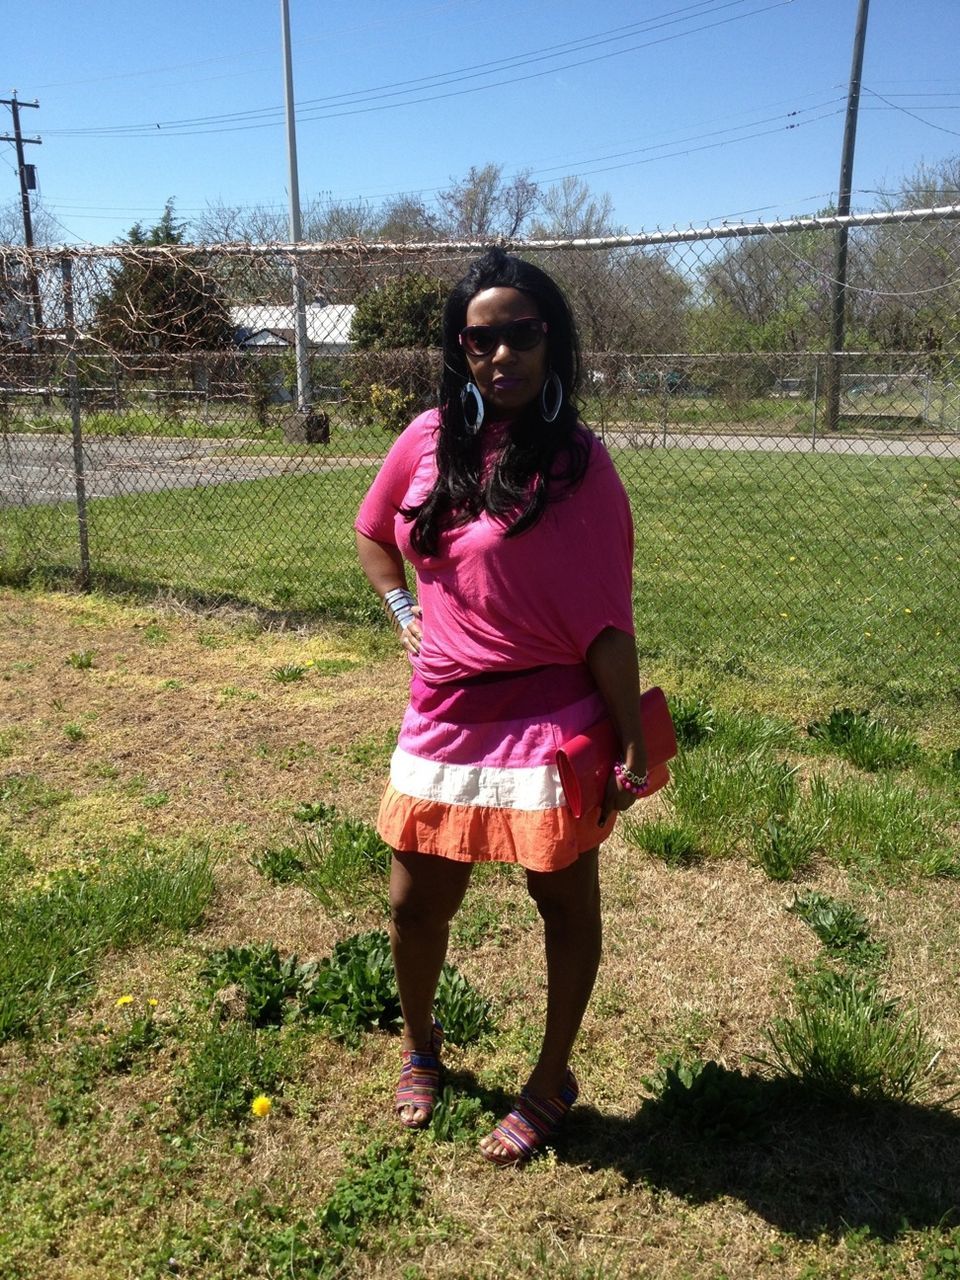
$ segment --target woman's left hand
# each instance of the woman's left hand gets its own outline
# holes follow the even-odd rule
[[[639,797],[620,785],[615,773],[611,772],[609,776],[600,810],[599,826],[603,826],[611,814],[615,812],[624,812],[630,808]]]

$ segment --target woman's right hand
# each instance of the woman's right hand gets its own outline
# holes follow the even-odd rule
[[[419,605],[415,605],[413,609],[414,617],[401,632],[401,643],[409,655],[414,656],[420,654],[422,639],[422,611]]]

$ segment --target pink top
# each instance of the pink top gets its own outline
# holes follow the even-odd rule
[[[539,522],[519,536],[506,538],[504,521],[484,513],[469,523],[441,532],[437,556],[420,556],[410,544],[411,523],[399,514],[399,508],[424,500],[436,477],[435,454],[438,410],[431,410],[417,417],[396,440],[362,503],[354,527],[372,540],[397,546],[416,572],[424,625],[421,653],[412,660],[417,673],[430,683],[443,683],[493,671],[520,670],[547,664],[581,663],[591,642],[608,626],[633,634],[632,589],[633,529],[628,497],[606,450],[594,436],[586,472],[578,487],[549,502]],[[502,436],[503,424],[482,428],[491,449]]]

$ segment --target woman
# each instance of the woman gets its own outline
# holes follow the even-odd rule
[[[440,407],[415,419],[395,443],[360,509],[355,528],[362,569],[392,616],[414,669],[410,695],[377,825],[394,852],[390,884],[392,944],[403,1016],[402,1067],[395,1103],[400,1122],[411,1128],[427,1124],[437,1095],[442,1033],[431,1008],[447,948],[449,925],[464,896],[474,861],[520,862],[544,925],[548,992],[546,1023],[539,1057],[511,1113],[480,1143],[483,1156],[499,1165],[521,1162],[549,1142],[579,1091],[568,1061],[595,981],[601,950],[598,847],[645,786],[646,763],[639,721],[639,684],[632,615],[632,523],[625,491],[602,444],[580,423],[574,403],[581,368],[576,332],[566,299],[551,278],[538,268],[495,248],[476,261],[444,306]],[[600,806],[577,821],[564,802],[554,761],[557,746],[607,715],[613,720],[623,751]],[[406,587],[405,560],[416,570],[419,605]]]

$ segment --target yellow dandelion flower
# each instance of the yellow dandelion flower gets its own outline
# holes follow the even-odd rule
[[[114,1004],[119,1008],[133,1003],[134,997],[130,994],[121,995]]]
[[[151,1007],[156,1007],[158,1004],[158,1000],[155,998],[148,998],[147,1004]]]
[[[254,1098],[251,1104],[251,1112],[258,1117],[266,1117],[270,1112],[272,1108],[272,1102],[270,1098],[265,1095],[261,1094]]]
[[[912,609],[908,607],[904,607],[904,613],[908,615],[912,614]]]
[[[791,555],[790,557],[789,555],[789,562],[795,562],[797,558],[795,555]]]

